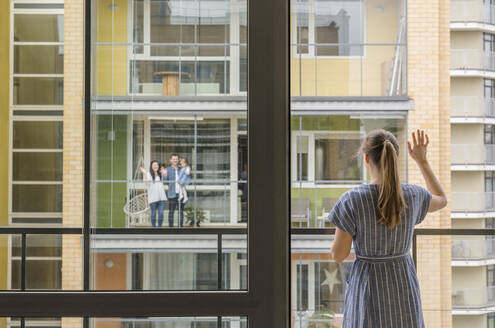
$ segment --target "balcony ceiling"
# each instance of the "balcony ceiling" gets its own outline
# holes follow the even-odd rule
[[[189,96],[179,97],[143,96],[99,96],[93,98],[92,111],[97,114],[121,113],[128,114],[132,112],[136,114],[153,114],[166,112],[171,114],[182,113],[223,114],[245,114],[247,107],[247,98],[243,96]],[[386,114],[397,113],[403,113],[414,108],[413,100],[401,97],[292,97],[291,108],[293,114],[323,114],[339,112],[352,112],[356,113],[372,111]]]
[[[130,229],[131,234],[121,235],[95,235],[92,237],[91,248],[94,253],[217,253],[217,239],[216,235],[133,235]],[[331,247],[333,236],[321,235],[293,235],[291,245],[292,253],[328,253]],[[245,235],[223,235],[222,253],[245,253],[247,249],[247,241]]]

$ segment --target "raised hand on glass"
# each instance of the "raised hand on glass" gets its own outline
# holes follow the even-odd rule
[[[419,164],[424,164],[427,160],[427,149],[429,142],[429,138],[427,134],[422,130],[418,129],[417,131],[412,133],[412,144],[408,140],[408,148],[411,158]]]

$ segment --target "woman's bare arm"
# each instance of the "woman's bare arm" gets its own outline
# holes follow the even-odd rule
[[[429,212],[433,212],[443,208],[447,205],[447,198],[443,189],[439,181],[435,175],[427,159],[427,147],[429,143],[429,136],[423,132],[425,131],[418,129],[416,133],[412,133],[413,145],[408,140],[408,148],[410,156],[415,160],[425,180],[428,191],[431,191],[432,197],[428,211]]]
[[[348,233],[338,228],[336,228],[335,236],[333,244],[331,250],[331,255],[333,259],[339,264],[343,262],[347,258],[350,253],[351,248],[352,244],[352,236]]]

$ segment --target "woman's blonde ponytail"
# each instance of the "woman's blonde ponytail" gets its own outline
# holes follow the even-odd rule
[[[398,160],[399,148],[396,138],[390,132],[383,130],[374,130],[368,134],[361,147],[361,152],[367,154],[373,162],[380,170],[381,176],[379,187],[378,206],[380,214],[379,222],[385,224],[388,228],[392,228],[398,225],[401,221],[401,215],[407,206],[404,197],[398,173]]]

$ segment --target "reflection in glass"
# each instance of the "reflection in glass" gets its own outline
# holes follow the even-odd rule
[[[139,61],[130,61],[130,68],[133,73],[133,81],[130,92],[134,94],[171,96],[212,95],[224,94],[229,93],[230,82],[229,63],[221,61],[207,61],[203,62],[183,61],[179,62],[170,60],[166,61]],[[177,86],[172,89],[167,89],[175,91],[169,93],[163,86],[168,83],[177,83]]]
[[[62,152],[13,152],[13,172],[12,177],[14,181],[62,181]]]
[[[222,235],[221,277],[221,285],[219,289],[218,270],[218,252],[216,235],[154,235],[134,235],[109,236],[104,235],[93,237],[92,247],[93,289],[98,290],[238,290],[246,290],[247,284],[247,244],[246,235]]]
[[[129,328],[191,328],[247,328],[247,317],[221,317],[221,323],[218,321],[220,317],[154,317],[152,318],[95,318],[90,320],[90,328],[97,328],[117,327]]]
[[[62,285],[62,235],[26,235],[26,279],[25,283],[26,289],[60,289]],[[12,235],[11,238],[11,289],[21,289],[21,262],[22,258],[21,239],[21,235]]]
[[[352,262],[347,261],[341,264],[332,261],[326,250],[314,251],[309,254],[300,254],[298,250],[293,247],[292,254],[292,310],[291,316],[294,327],[302,328],[305,327],[340,327],[342,323],[342,315],[343,311],[346,282]],[[313,238],[313,248],[317,247],[314,241],[319,239]],[[295,238],[302,238],[302,235]]]
[[[356,149],[358,149],[361,143],[361,139],[359,134],[355,135],[357,139],[340,139],[337,135],[327,134],[317,134],[315,137],[315,180],[330,181],[342,180],[346,181],[355,180],[361,181],[361,168],[356,157]]]
[[[14,105],[63,105],[63,77],[13,77],[13,101]]]
[[[44,15],[36,14],[14,14],[14,41],[27,42],[64,42],[64,22],[63,15],[43,14]]]
[[[134,0],[133,3],[134,3],[133,14],[134,14],[133,19],[133,43],[137,44],[134,48],[134,54],[142,54],[144,50],[144,46],[142,45],[144,42],[144,0]]]
[[[38,45],[14,45],[14,74],[63,74],[64,50],[64,46]]]
[[[19,184],[12,184],[12,212],[62,212],[62,185],[41,185]]]
[[[63,122],[36,121],[13,121],[13,149],[62,149],[63,127]]]
[[[324,0],[315,0],[314,6],[315,18],[315,29],[314,31],[316,44],[338,44],[326,47],[316,47],[316,53],[320,56],[353,56],[362,55],[362,52],[355,51],[350,53],[351,48],[345,46],[345,44],[360,44],[364,42],[363,35],[364,28],[363,11],[364,1],[346,1]],[[361,48],[353,48],[358,51]],[[344,46],[338,45],[343,44]]]
[[[365,183],[369,180],[369,176],[361,156],[358,152],[361,143],[368,132],[378,128],[383,128],[393,133],[397,138],[403,150],[406,146],[405,121],[403,116],[386,115],[375,119],[372,113],[356,115],[342,115],[335,112],[330,115],[293,115],[291,120],[292,132],[292,149],[291,158],[292,168],[291,211],[290,220],[293,227],[318,227],[331,226],[326,218],[340,196],[346,191],[360,183]],[[399,155],[399,175],[405,182],[406,174],[406,152],[402,151]]]
[[[189,159],[192,165],[193,172],[199,184],[225,184],[225,179],[229,178],[230,158],[230,122],[226,119],[205,119],[199,118],[196,122],[193,116],[188,120],[179,120],[175,121],[157,120],[151,121],[150,133],[151,153],[151,158],[157,160],[169,167],[169,159],[171,154],[179,154],[180,157],[185,157]]]

